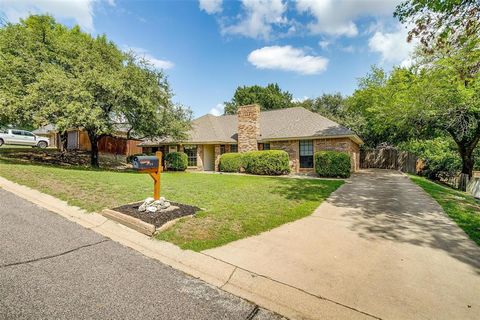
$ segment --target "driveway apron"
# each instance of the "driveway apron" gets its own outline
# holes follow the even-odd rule
[[[406,176],[395,171],[381,170],[367,170],[355,175],[326,201],[320,205],[312,215],[256,236],[234,242],[221,247],[204,251],[208,255],[307,292],[348,308],[383,319],[478,319],[480,314],[480,248],[448,217],[434,200]]]

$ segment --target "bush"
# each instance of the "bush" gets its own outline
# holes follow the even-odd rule
[[[184,171],[187,169],[188,165],[188,155],[182,152],[170,152],[172,153],[168,153],[165,157],[166,166],[168,170],[179,171]]]
[[[246,173],[261,175],[278,175],[287,174],[290,172],[289,159],[288,153],[284,151],[280,150],[270,150],[266,151],[252,151],[244,153],[242,157],[243,167]]]
[[[433,180],[438,180],[447,179],[456,175],[461,169],[461,160],[455,144],[450,138],[443,137],[430,140],[413,140],[399,145],[399,149],[411,152],[417,155],[419,159],[423,160],[424,166],[419,173],[421,175]]]
[[[332,151],[321,151],[315,153],[315,170],[318,175],[322,177],[335,177],[348,178],[351,173],[351,162],[350,155],[346,153],[342,152]]]
[[[240,172],[243,162],[242,163],[243,155],[244,154],[236,153],[226,153],[222,155],[221,154],[219,166],[220,171],[225,172]]]

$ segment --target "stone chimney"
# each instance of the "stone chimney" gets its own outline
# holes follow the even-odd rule
[[[238,152],[245,152],[249,151],[258,150],[257,143],[260,133],[260,106],[256,104],[252,104],[238,107],[237,115],[238,119]]]

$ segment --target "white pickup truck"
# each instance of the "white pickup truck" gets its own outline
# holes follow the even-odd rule
[[[42,148],[46,148],[50,143],[49,139],[45,137],[38,136],[28,131],[16,129],[0,129],[0,147],[5,144],[6,145],[22,145]]]

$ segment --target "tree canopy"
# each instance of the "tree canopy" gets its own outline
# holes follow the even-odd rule
[[[463,39],[479,33],[480,29],[480,5],[478,0],[408,0],[398,5],[394,14],[401,22],[407,25],[412,25],[408,39],[410,41],[414,38],[418,38],[425,49],[432,51],[436,48],[455,44],[463,41]]]
[[[447,48],[448,54],[443,54],[439,49],[434,56],[430,54],[424,56],[417,52],[419,64],[409,69],[403,68],[396,68],[391,72],[387,74],[383,70],[374,68],[372,74],[362,79],[359,88],[352,96],[352,107],[363,114],[374,136],[373,140],[380,138],[395,143],[408,140],[415,137],[432,138],[444,135],[450,136],[456,144],[462,161],[462,172],[471,176],[474,164],[474,151],[478,144],[480,137],[480,50],[478,37],[470,37],[469,42],[457,49]]]
[[[235,114],[239,106],[257,103],[259,104],[262,110],[267,110],[280,109],[292,107],[292,94],[287,91],[282,91],[278,84],[269,84],[265,87],[263,87],[258,85],[237,87],[233,97],[230,102],[225,102],[225,114]]]
[[[73,128],[84,128],[88,134],[92,147],[92,166],[98,166],[98,142],[101,137],[113,134],[119,125],[128,128],[128,134],[138,137],[163,137],[182,138],[189,125],[191,116],[189,110],[171,102],[172,94],[164,74],[133,54],[123,52],[103,35],[94,37],[81,31],[79,27],[68,28],[56,22],[50,15],[33,15],[17,24],[6,24],[0,31],[0,107],[0,121],[17,126],[55,124],[60,132]]]

